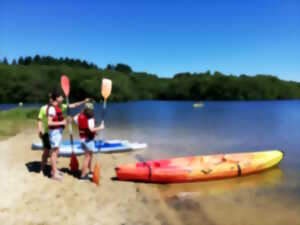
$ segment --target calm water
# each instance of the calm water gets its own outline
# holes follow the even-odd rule
[[[300,101],[221,102],[205,102],[203,108],[193,108],[193,102],[148,101],[139,102],[108,104],[106,115],[106,138],[120,138],[149,143],[149,148],[145,151],[138,152],[146,159],[158,159],[170,157],[217,153],[240,152],[262,150],[280,149],[285,151],[285,157],[278,167],[262,173],[245,177],[216,181],[200,182],[189,184],[153,185],[153,188],[157,188],[165,199],[168,205],[177,212],[179,220],[186,224],[280,224],[284,223],[291,224],[300,224]],[[96,117],[100,120],[100,104],[96,108]]]
[[[179,219],[184,224],[239,224],[300,224],[300,101],[235,102],[206,102],[202,108],[193,108],[193,102],[154,102],[150,101],[108,105],[108,110],[106,116],[106,126],[112,130],[118,130],[122,138],[146,142],[150,145],[148,150],[142,153],[145,159],[158,159],[170,157],[205,154],[280,149],[285,151],[285,158],[279,166],[268,171],[251,176],[210,182],[200,182],[189,184],[153,185],[159,190],[169,206],[177,212]],[[111,135],[108,131],[106,135]]]

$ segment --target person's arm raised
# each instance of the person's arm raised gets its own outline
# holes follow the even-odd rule
[[[82,101],[77,102],[69,104],[69,108],[72,109],[76,108],[90,101],[90,98],[87,98]]]

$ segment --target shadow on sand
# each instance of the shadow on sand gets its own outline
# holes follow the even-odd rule
[[[26,168],[27,168],[28,172],[33,173],[40,173],[41,169],[41,162],[39,161],[33,161],[25,164]],[[74,177],[76,178],[80,178],[81,172],[81,170],[78,170],[75,174],[71,172],[69,168],[61,168],[60,171],[64,173]],[[51,176],[51,166],[47,164],[43,172],[44,175],[50,178]]]

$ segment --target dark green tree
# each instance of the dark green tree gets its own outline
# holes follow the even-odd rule
[[[8,58],[4,57],[2,63],[6,65],[8,65],[9,64],[7,59]]]
[[[38,55],[35,55],[34,59],[33,57],[33,62],[36,64],[41,64],[41,59],[40,55],[36,54]]]
[[[114,66],[110,64],[108,64],[105,69],[106,70],[114,70]]]
[[[122,73],[127,74],[131,74],[132,72],[132,71],[131,67],[125,64],[120,63],[116,65],[115,70]]]
[[[31,64],[33,62],[32,57],[28,56],[29,57],[25,57],[24,61],[24,65],[26,65],[26,66]]]
[[[24,65],[24,61],[23,57],[19,57],[18,62],[19,65]]]

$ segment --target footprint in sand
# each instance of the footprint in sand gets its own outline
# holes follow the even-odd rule
[[[7,208],[0,208],[0,212],[3,213],[9,212],[9,209]]]

